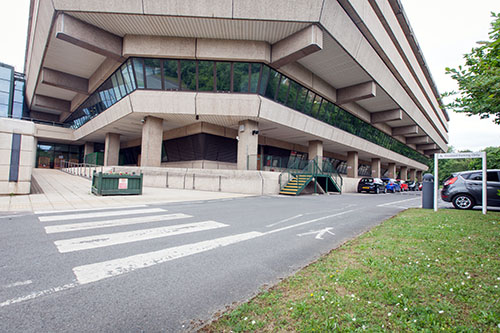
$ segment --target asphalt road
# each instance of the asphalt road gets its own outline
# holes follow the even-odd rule
[[[420,193],[401,194],[353,194],[291,197],[273,196],[108,209],[31,214],[0,215],[0,332],[164,332],[192,330],[232,304],[247,300],[266,286],[273,285],[349,239],[353,238],[408,207],[419,207],[421,203]]]

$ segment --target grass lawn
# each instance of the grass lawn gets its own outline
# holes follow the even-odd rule
[[[391,218],[362,236],[345,244],[271,289],[260,294],[250,301],[223,315],[220,319],[205,327],[202,331],[298,331],[305,332],[320,331],[379,331],[383,330],[408,331],[426,330],[431,331],[500,331],[500,212],[490,212],[484,217],[480,211],[463,211],[443,209],[436,213],[431,210],[411,209]]]

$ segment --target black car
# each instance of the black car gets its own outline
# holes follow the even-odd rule
[[[441,192],[441,197],[443,201],[452,202],[455,208],[460,209],[471,209],[477,205],[482,205],[482,171],[467,171],[455,173],[444,181],[443,188]],[[500,170],[487,170],[487,206],[500,207]]]
[[[377,194],[381,192],[386,194],[386,190],[385,183],[379,178],[375,178],[367,177],[360,179],[360,180],[358,184],[358,193],[360,193],[364,191],[367,192],[372,192]]]

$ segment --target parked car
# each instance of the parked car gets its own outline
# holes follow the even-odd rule
[[[460,209],[471,209],[477,205],[482,205],[482,171],[479,171],[474,171],[457,172],[453,174],[444,181],[442,190],[441,191],[441,197],[443,201],[452,202],[455,208]],[[497,170],[487,170],[487,205],[489,206],[500,207],[500,170],[496,169]]]
[[[391,192],[393,193],[402,191],[399,183],[394,179],[389,179],[386,185],[386,188],[387,192]]]
[[[401,191],[408,191],[409,189],[408,183],[406,181],[400,180],[398,178],[397,182],[398,181],[400,185]]]
[[[386,188],[384,182],[379,178],[366,177],[359,180],[357,191],[358,189],[358,193],[360,193],[364,191],[368,192],[372,192],[377,194],[381,192],[386,194]]]
[[[418,191],[420,190],[419,186],[420,186],[419,182],[415,181],[412,181],[408,182],[408,187],[409,191]]]

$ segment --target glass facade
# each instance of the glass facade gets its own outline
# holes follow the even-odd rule
[[[61,168],[61,161],[64,160],[73,162],[77,163],[83,161],[83,153],[84,149],[83,146],[75,145],[60,144],[45,142],[38,142],[37,146],[36,167],[41,168]]]
[[[24,102],[24,89],[25,81],[24,74],[18,73],[14,71],[14,67],[1,63],[0,64],[0,117],[5,117],[21,119],[21,118],[30,116],[27,111],[28,109]]]
[[[243,62],[226,62],[218,61],[133,58],[127,61],[93,94],[65,121],[69,126],[76,129],[136,89],[194,91],[228,93],[257,93],[262,96],[350,133],[417,161],[427,164],[429,159],[423,155],[387,134],[358,118],[320,95],[264,64]]]

